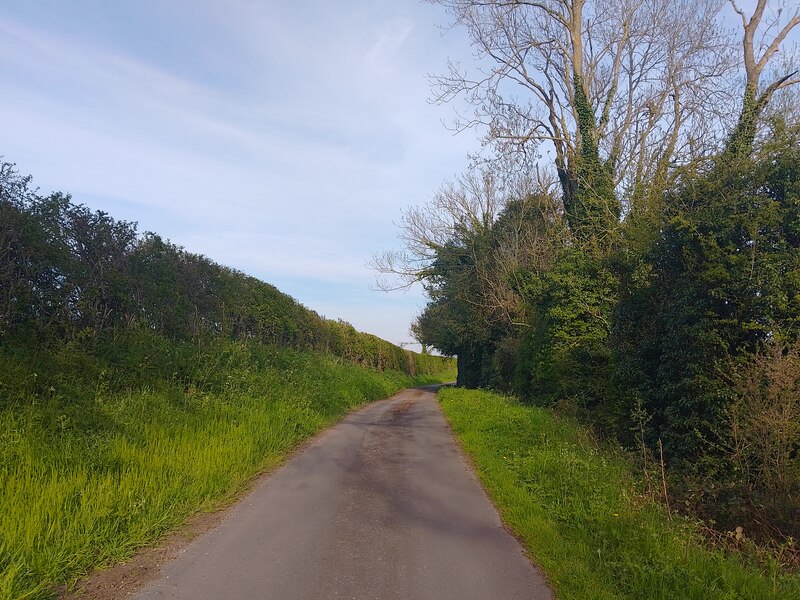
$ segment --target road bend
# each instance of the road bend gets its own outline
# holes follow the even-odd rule
[[[493,600],[512,599],[541,600],[553,598],[545,582],[523,553],[518,541],[503,529],[499,516],[457,447],[432,389],[411,389],[358,410],[322,434],[260,484],[231,510],[217,527],[191,542],[173,561],[163,566],[160,576],[133,596],[137,600],[167,599],[204,600],[312,600],[317,599],[396,600]]]

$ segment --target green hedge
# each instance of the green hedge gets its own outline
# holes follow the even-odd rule
[[[115,339],[143,329],[173,341],[200,340],[211,338],[262,343],[287,348],[321,351],[376,370],[396,370],[412,375],[438,372],[447,369],[451,363],[441,358],[413,354],[377,337],[358,332],[346,322],[326,320],[271,285],[182,248],[152,233],[139,234],[135,223],[116,220],[102,211],[91,211],[60,192],[44,196],[30,188],[30,178],[20,177],[9,163],[0,166],[0,342],[48,346],[79,341]]]

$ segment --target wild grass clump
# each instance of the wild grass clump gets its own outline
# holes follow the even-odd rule
[[[252,477],[279,463],[297,444],[364,402],[387,396],[418,381],[396,371],[377,372],[325,355],[237,342],[209,341],[203,345],[164,343],[162,348],[157,335],[123,345],[120,339],[106,354],[90,354],[71,343],[49,352],[34,353],[0,347],[0,577],[0,599],[49,598],[55,585],[72,582],[91,568],[120,561],[200,509],[211,509],[234,497]]]
[[[789,599],[800,598],[800,576],[783,575],[775,563],[760,570],[721,549],[710,549],[698,526],[687,519],[670,517],[664,506],[647,498],[623,453],[602,447],[585,430],[545,409],[522,405],[512,398],[481,391],[442,389],[439,399],[457,436],[474,460],[481,479],[500,510],[505,521],[522,540],[536,564],[542,568],[560,599],[712,599],[716,598]]]

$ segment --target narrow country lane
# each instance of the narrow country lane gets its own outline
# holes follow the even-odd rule
[[[159,577],[133,596],[138,600],[165,599],[208,600],[287,600],[342,599],[457,600],[547,599],[553,597],[542,578],[530,564],[516,540],[503,529],[497,513],[458,450],[432,390],[413,389],[361,409],[327,431],[268,478],[238,504],[217,527],[194,541],[172,562],[164,566]]]

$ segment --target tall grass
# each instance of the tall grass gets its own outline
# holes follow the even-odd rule
[[[293,447],[361,403],[390,395],[416,381],[400,372],[377,372],[323,355],[237,343],[215,341],[212,347],[191,351],[167,345],[162,356],[137,346],[116,357],[90,355],[73,347],[45,355],[17,355],[8,350],[0,356],[0,506],[0,599],[49,598],[55,585],[73,581],[92,567],[120,561],[199,509],[214,507],[236,495],[253,476],[279,463]],[[427,382],[437,378],[431,375],[420,378]]]
[[[760,571],[725,553],[707,548],[693,523],[680,518],[670,519],[664,508],[641,494],[629,464],[622,455],[597,444],[584,430],[548,411],[519,404],[516,400],[487,392],[445,388],[439,393],[443,408],[455,432],[475,462],[480,477],[508,525],[517,533],[533,558],[543,570],[561,600],[624,599],[800,599],[800,576],[781,575],[776,565]]]

